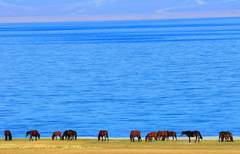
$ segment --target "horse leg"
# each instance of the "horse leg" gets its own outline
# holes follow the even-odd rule
[[[189,136],[189,143],[191,143],[191,140]]]

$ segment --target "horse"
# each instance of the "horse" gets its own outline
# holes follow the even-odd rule
[[[100,130],[98,136],[98,140],[99,142],[102,138],[102,141],[109,141],[108,131],[106,130]]]
[[[200,132],[198,131],[182,131],[181,135],[182,133],[182,136],[185,135],[189,138],[189,144],[191,141],[191,137],[196,137],[195,144],[198,140],[199,143],[201,138],[202,140],[203,138]]]
[[[147,134],[145,138],[146,143],[147,141],[151,141],[154,140],[152,139],[157,140],[157,132],[151,132]]]
[[[219,143],[221,141],[222,142],[226,141],[227,142],[233,142],[233,136],[231,132],[227,131],[221,131],[223,132],[219,132]]]
[[[165,141],[165,139],[168,139],[168,131],[158,131],[157,134],[157,140],[160,140]]]
[[[61,135],[61,140],[65,140],[63,139],[68,140],[77,140],[77,132],[73,130],[67,130],[65,131],[64,132],[62,136]]]
[[[5,141],[9,141],[7,140],[11,141],[12,139],[12,134],[10,130],[6,130],[4,131]]]
[[[35,140],[40,139],[40,133],[36,130],[32,130],[27,132],[26,133],[26,137],[30,136],[29,140],[33,140],[32,136],[33,137],[35,137]]]
[[[168,138],[171,137],[174,139],[172,140],[176,139],[177,141],[177,137],[176,132],[172,131],[168,131]]]
[[[139,138],[138,139],[138,142],[142,141],[141,138],[141,132],[138,130],[132,130],[130,133],[130,140],[131,142],[135,142],[135,137]]]
[[[57,132],[53,132],[52,136],[52,140],[57,139],[59,137],[61,140],[62,134],[60,131],[55,131]]]

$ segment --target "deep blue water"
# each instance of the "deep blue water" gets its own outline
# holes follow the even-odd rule
[[[236,135],[240,135],[240,18],[220,18],[218,19],[196,19],[174,20],[144,21],[58,23],[26,24],[0,24],[0,131],[11,129],[16,137],[24,137],[25,130],[38,129],[45,136],[50,136],[51,132],[57,130],[74,129],[78,131],[79,136],[96,136],[99,129],[108,129],[111,137],[127,137],[131,129],[138,129],[142,131],[144,136],[148,131],[159,130],[173,130],[178,131],[199,129],[206,136],[217,136],[219,131],[230,130]]]

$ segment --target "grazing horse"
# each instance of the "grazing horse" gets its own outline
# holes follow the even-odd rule
[[[219,143],[221,141],[222,142],[226,141],[227,142],[233,142],[233,136],[231,132],[227,131],[223,131],[219,133]]]
[[[131,142],[135,142],[135,137],[139,138],[138,139],[138,142],[142,141],[141,138],[141,132],[138,130],[132,130],[130,133],[130,140]]]
[[[168,139],[168,131],[158,131],[157,134],[157,140],[160,140],[165,141],[165,139]]]
[[[100,130],[98,136],[98,140],[99,142],[102,138],[102,141],[107,141],[105,140],[109,141],[108,131],[106,130]]]
[[[40,139],[40,134],[37,130],[34,130],[26,132],[26,137],[30,136],[29,140],[33,140],[32,137],[35,137],[35,140]]]
[[[157,133],[155,132],[151,132],[147,134],[145,138],[146,143],[148,141],[152,141],[154,140],[152,139],[157,140]]]
[[[172,140],[176,139],[177,141],[177,137],[176,132],[172,131],[168,131],[168,138],[171,137],[174,139]]]
[[[57,139],[59,137],[61,140],[62,133],[59,131],[55,131],[57,132],[53,132],[52,136],[52,140]]]
[[[77,140],[77,132],[73,130],[66,130],[65,132],[64,130],[63,136],[62,134],[61,140],[65,140],[63,139],[68,140]]]
[[[12,134],[10,130],[6,130],[4,131],[5,141],[9,141],[7,140],[11,141],[12,139]]]
[[[200,142],[200,139],[203,139],[201,133],[198,131],[182,131],[181,135],[182,133],[182,136],[185,135],[189,138],[189,144],[191,141],[191,137],[196,137],[195,144],[197,141]]]

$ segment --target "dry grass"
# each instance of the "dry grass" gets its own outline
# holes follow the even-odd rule
[[[233,143],[219,143],[216,141],[203,141],[200,143],[192,143],[190,144],[185,141],[150,142],[148,143],[144,142],[140,143],[131,143],[127,140],[110,140],[110,142],[103,143],[101,142],[98,143],[96,140],[86,139],[82,139],[75,141],[52,141],[47,139],[43,139],[39,141],[30,141],[22,139],[18,139],[10,142],[0,141],[0,154],[45,154],[75,154],[79,153],[88,154],[141,154],[149,153],[156,154],[162,153],[161,154],[240,154],[240,141],[236,141]]]

